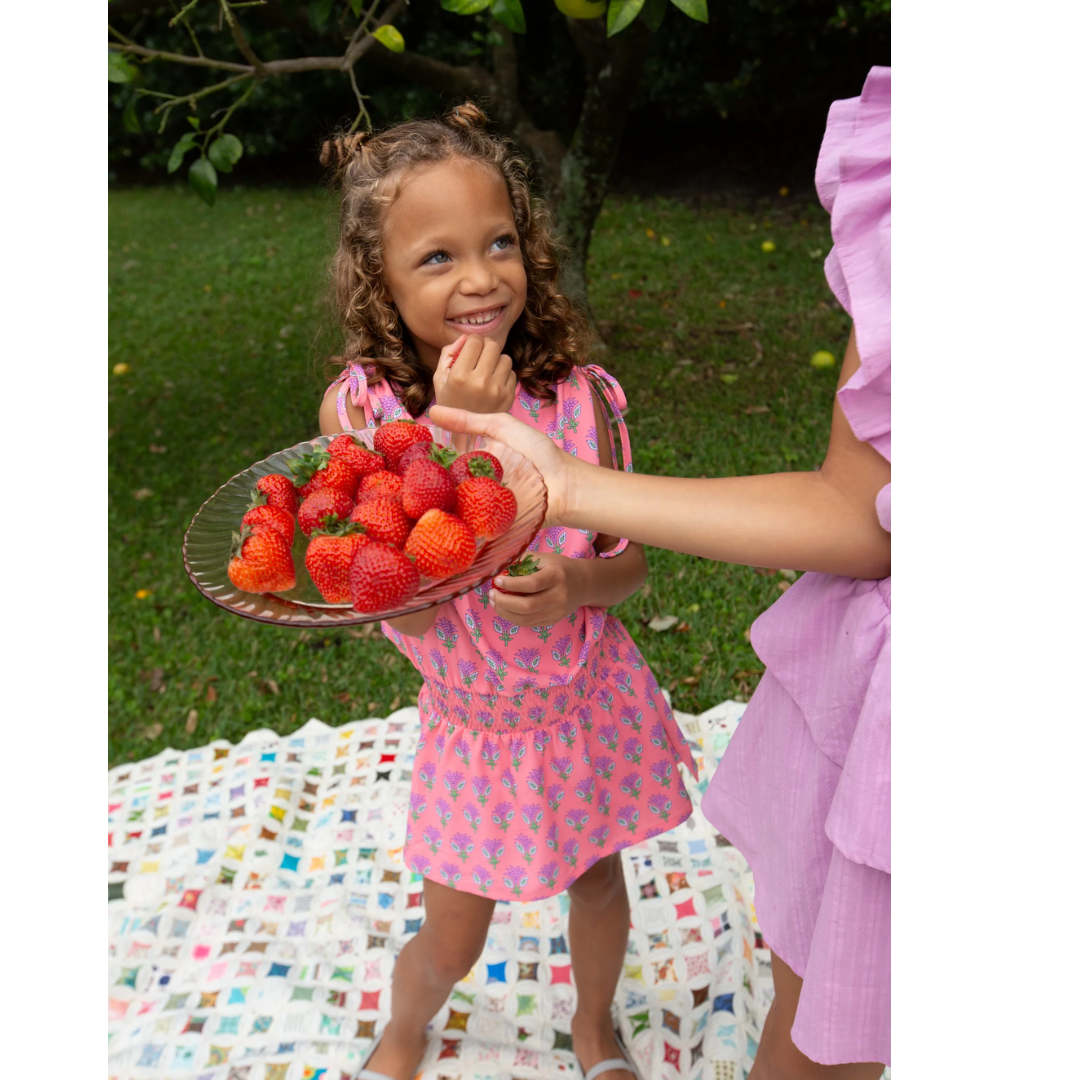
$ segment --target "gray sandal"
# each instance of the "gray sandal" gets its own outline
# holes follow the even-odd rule
[[[584,1080],[593,1080],[604,1072],[610,1070],[617,1070],[630,1073],[637,1080],[644,1080],[634,1063],[617,1026],[613,1024],[613,1034],[615,1043],[623,1056],[619,1058],[606,1059],[593,1066],[585,1075]],[[358,1080],[374,1080],[370,1077],[364,1077],[362,1073]],[[578,1065],[584,1071],[579,1058]]]
[[[381,1073],[362,1067],[353,1080],[392,1080],[385,1074]],[[366,1056],[365,1062],[372,1058],[382,1040],[382,1034],[375,1038]]]

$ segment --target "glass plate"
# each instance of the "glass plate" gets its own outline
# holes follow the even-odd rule
[[[548,494],[542,478],[530,461],[502,443],[482,437],[457,438],[459,448],[487,450],[500,460],[504,471],[503,484],[512,490],[517,500],[517,515],[510,531],[485,545],[469,570],[438,582],[422,577],[420,591],[406,606],[381,612],[359,613],[347,604],[329,604],[323,599],[307,574],[304,560],[308,539],[297,526],[293,547],[297,586],[281,594],[252,594],[235,588],[227,574],[232,538],[250,504],[251,492],[259,478],[274,472],[292,476],[288,464],[316,448],[327,448],[334,436],[323,436],[276,453],[231,478],[202,505],[187,530],[183,546],[185,566],[194,585],[209,599],[227,611],[256,621],[300,627],[327,628],[362,624],[413,613],[457,597],[498,574],[523,555],[545,518]],[[452,435],[433,425],[431,429],[436,445],[450,446]],[[374,429],[363,429],[352,432],[366,447],[373,448]]]

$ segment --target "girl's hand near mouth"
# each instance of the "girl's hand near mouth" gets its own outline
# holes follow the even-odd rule
[[[499,353],[499,345],[496,341],[476,335],[462,334],[457,340],[443,348],[433,377],[435,393],[438,404],[479,413],[507,412],[513,404],[517,382],[509,355]]]

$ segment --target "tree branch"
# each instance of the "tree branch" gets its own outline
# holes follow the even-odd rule
[[[228,24],[234,41],[239,51],[252,66],[257,77],[261,79],[266,77],[266,70],[263,63],[254,52],[247,40],[238,21],[233,14],[228,0],[219,0],[222,11]]]

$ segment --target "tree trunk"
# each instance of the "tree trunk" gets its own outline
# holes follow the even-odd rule
[[[605,19],[579,20],[567,19],[570,33],[586,65],[586,90],[578,124],[560,167],[560,181],[556,197],[557,218],[560,234],[572,251],[563,268],[564,289],[588,308],[586,266],[591,235],[606,194],[608,179],[619,151],[629,109],[643,68],[652,35],[639,19],[611,39],[606,36]]]

